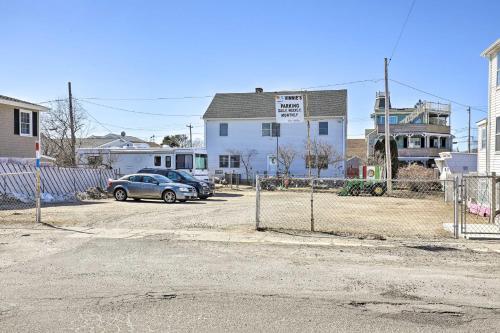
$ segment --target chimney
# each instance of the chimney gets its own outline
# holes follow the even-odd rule
[[[255,93],[263,93],[263,88],[258,87],[256,88],[255,89]]]

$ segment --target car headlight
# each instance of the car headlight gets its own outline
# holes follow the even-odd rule
[[[182,192],[189,192],[190,190],[191,189],[184,187],[182,187],[178,189]]]

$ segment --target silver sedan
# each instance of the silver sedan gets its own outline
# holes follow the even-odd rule
[[[115,199],[119,201],[124,201],[128,198],[133,198],[134,200],[147,199],[161,199],[168,203],[173,203],[177,200],[181,202],[197,198],[196,189],[189,185],[178,183],[176,183],[164,176],[155,174],[131,174],[123,177],[117,180],[109,180],[108,182],[107,193],[114,196]]]

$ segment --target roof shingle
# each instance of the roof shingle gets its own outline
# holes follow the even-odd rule
[[[236,118],[240,119],[265,118],[275,118],[275,95],[298,94],[304,94],[304,91],[281,91],[279,92],[245,93],[220,93],[216,94],[204,115],[202,119],[218,119],[225,118],[229,119]],[[346,116],[347,112],[347,90],[323,90],[319,91],[307,91],[309,113],[311,117],[321,117]]]

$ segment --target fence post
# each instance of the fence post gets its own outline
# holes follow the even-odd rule
[[[260,180],[258,175],[257,174],[255,179],[256,185],[256,217],[255,215],[256,221],[256,230],[259,230],[260,228]]]
[[[310,217],[311,227],[311,231],[314,232],[314,211],[313,199],[314,195],[314,178],[311,178],[311,183],[310,202],[310,211],[311,215]]]
[[[231,170],[230,177],[230,189],[233,189],[233,182],[234,170]]]
[[[496,207],[496,173],[492,171],[491,176],[491,195],[490,214],[490,223],[493,224],[495,223]]]
[[[40,143],[38,140],[35,144],[36,156],[36,169],[35,173],[36,181],[35,197],[36,207],[36,221],[37,223],[41,223],[41,168],[41,162]]]
[[[458,190],[459,188],[458,182],[459,180],[457,175],[456,177],[455,175],[453,184],[454,202],[454,207],[453,205],[454,211],[454,238],[457,239],[459,238],[459,216],[458,212],[459,202],[459,194]]]

